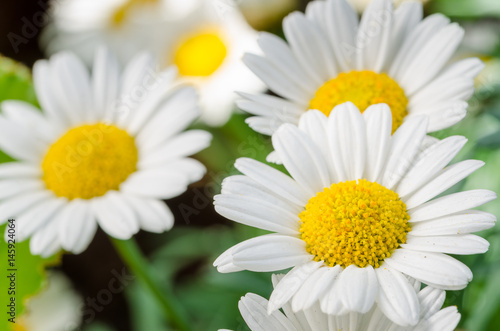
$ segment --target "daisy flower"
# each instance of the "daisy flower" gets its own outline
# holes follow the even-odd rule
[[[12,331],[62,331],[77,330],[80,326],[83,313],[82,307],[84,306],[83,298],[74,290],[68,278],[61,273],[55,272],[51,272],[48,276],[48,285],[42,292],[31,298],[27,302],[26,312],[18,317]]]
[[[235,167],[245,175],[230,176],[223,181],[222,194],[215,196],[215,209],[221,215],[239,223],[274,232],[244,241],[224,252],[213,264],[223,273],[244,270],[268,272],[294,267],[275,288],[269,300],[268,312],[272,313],[291,300],[294,311],[308,309],[319,300],[322,312],[339,315],[349,312],[368,313],[374,304],[395,323],[404,326],[416,326],[420,315],[418,298],[406,276],[442,290],[456,290],[464,288],[473,277],[469,268],[448,254],[475,254],[487,251],[489,244],[485,239],[469,233],[492,227],[496,220],[495,215],[470,209],[497,198],[495,193],[487,190],[474,190],[436,197],[482,166],[483,161],[469,160],[446,166],[467,141],[463,136],[452,136],[421,150],[428,123],[427,116],[416,117],[407,121],[391,136],[392,119],[389,107],[384,104],[371,106],[362,114],[351,102],[336,106],[328,118],[318,110],[311,110],[302,116],[298,125],[284,124],[272,137],[273,146],[291,177],[271,167],[251,159],[237,159]]]
[[[429,117],[428,133],[451,126],[466,116],[467,100],[474,92],[474,78],[484,66],[478,58],[464,59],[451,65],[447,64],[463,37],[463,30],[441,14],[435,14],[422,19],[422,4],[415,2],[404,2],[394,11],[391,0],[375,0],[370,3],[359,22],[357,14],[345,0],[329,0],[324,1],[313,1],[308,5],[305,15],[296,11],[284,19],[283,28],[288,43],[270,33],[262,33],[258,41],[264,55],[246,54],[243,61],[278,96],[242,94],[243,99],[237,104],[240,108],[257,116],[247,119],[247,123],[257,132],[270,135],[283,123],[296,124],[301,114],[310,109],[319,110],[327,115],[336,105],[349,101],[353,103],[362,111],[373,104],[386,103],[391,107],[393,133],[406,119],[425,114]]]
[[[203,107],[202,120],[211,125],[220,125],[225,123],[233,110],[236,97],[232,90],[248,90],[256,93],[264,90],[264,85],[241,61],[244,51],[257,50],[256,32],[247,24],[233,0],[59,0],[52,5],[53,21],[43,34],[42,43],[50,54],[63,50],[72,50],[89,62],[99,45],[104,44],[111,48],[123,62],[131,59],[138,51],[146,50],[152,53],[163,66],[177,65],[182,80],[197,85],[200,92],[200,102]]]
[[[195,130],[181,133],[199,114],[196,93],[192,87],[175,86],[176,69],[171,69],[157,74],[153,69],[153,62],[150,56],[143,54],[132,60],[122,72],[116,59],[102,48],[97,52],[92,77],[77,57],[69,53],[60,53],[47,60],[37,61],[33,75],[36,94],[43,112],[27,103],[16,101],[6,101],[1,104],[0,127],[0,149],[19,161],[0,164],[0,222],[4,223],[9,218],[16,218],[17,240],[22,241],[31,236],[30,249],[33,254],[48,256],[62,248],[76,254],[86,249],[95,234],[98,225],[111,236],[120,239],[128,239],[141,229],[159,233],[170,229],[173,224],[173,214],[161,200],[172,198],[184,192],[189,184],[199,180],[205,173],[204,165],[195,160],[186,157],[208,147],[211,137],[208,132]]]
[[[445,301],[445,291],[429,287],[420,290],[420,282],[415,282],[414,287],[419,302],[420,310],[419,322],[414,326],[409,328],[397,325],[386,317],[377,305],[374,305],[370,311],[364,314],[352,313],[340,316],[328,315],[322,312],[318,303],[303,311],[294,312],[290,304],[286,304],[283,308],[283,312],[275,311],[271,315],[267,314],[268,301],[260,296],[250,293],[241,298],[238,306],[241,314],[246,323],[252,331],[308,331],[313,330],[317,331],[340,330],[360,331],[371,330],[412,331],[426,331],[430,330],[453,331],[461,318],[455,306],[440,309]],[[277,283],[281,275],[273,275],[273,283]]]

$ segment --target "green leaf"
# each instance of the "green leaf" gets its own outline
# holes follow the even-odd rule
[[[30,71],[27,67],[8,58],[0,55],[0,102],[6,100],[12,100],[12,99],[25,101],[38,106],[32,81]]]

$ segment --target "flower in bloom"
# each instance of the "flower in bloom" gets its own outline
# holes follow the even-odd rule
[[[378,330],[407,331],[426,331],[430,330],[453,331],[461,318],[455,306],[441,309],[445,299],[445,291],[429,287],[420,290],[420,282],[414,282],[414,289],[418,298],[420,309],[419,322],[413,327],[404,327],[396,324],[387,318],[376,304],[366,314],[355,313],[345,314],[340,316],[328,315],[322,312],[317,302],[304,311],[294,311],[291,304],[285,304],[282,311],[276,311],[269,315],[267,314],[268,300],[250,292],[241,299],[238,306],[241,314],[246,323],[252,331],[308,331],[349,330],[353,331]],[[273,282],[277,283],[282,275],[273,275]]]
[[[48,284],[40,293],[32,297],[27,300],[26,310],[17,318],[12,330],[15,331],[60,331],[77,330],[81,323],[83,312],[82,308],[84,304],[83,298],[74,290],[69,280],[62,273],[54,272],[48,273]]]
[[[257,93],[265,87],[240,60],[245,51],[257,49],[256,32],[248,25],[232,0],[59,0],[52,4],[53,21],[43,35],[42,42],[49,54],[64,50],[71,50],[90,62],[96,49],[102,44],[111,48],[123,62],[132,58],[138,51],[147,50],[155,56],[158,62],[165,66],[176,65],[183,80],[197,86],[200,92],[200,101],[203,111],[201,119],[209,125],[222,125],[230,116],[236,97],[234,90],[247,90]]]
[[[215,197],[215,208],[219,214],[239,223],[274,232],[244,241],[227,250],[214,263],[220,272],[248,271],[269,272],[293,267],[276,287],[269,300],[268,312],[272,313],[291,300],[294,311],[308,309],[319,300],[322,312],[339,315],[349,312],[368,313],[376,302],[380,310],[394,322],[405,327],[418,324],[420,313],[418,298],[407,277],[443,290],[463,289],[473,277],[469,268],[448,254],[466,255],[486,252],[489,245],[487,241],[471,233],[492,227],[496,220],[495,215],[471,209],[496,198],[495,193],[487,190],[473,190],[436,197],[483,165],[483,161],[467,160],[446,167],[467,141],[463,136],[453,136],[423,148],[422,144],[427,131],[428,119],[424,116],[409,119],[391,136],[392,119],[389,107],[384,104],[370,106],[363,114],[350,102],[336,107],[328,117],[318,110],[311,110],[302,116],[298,125],[285,124],[272,135],[273,147],[291,177],[269,166],[247,158],[237,159],[235,167],[244,174],[232,176],[224,180],[221,194]]]
[[[173,226],[173,214],[161,200],[174,197],[184,192],[189,184],[200,179],[206,171],[204,166],[196,160],[186,157],[208,147],[211,137],[208,132],[196,130],[181,132],[200,114],[195,89],[175,84],[176,69],[155,73],[150,55],[143,54],[136,57],[122,71],[116,59],[104,49],[97,51],[92,76],[74,54],[66,53],[55,54],[50,60],[39,60],[34,67],[34,85],[42,111],[26,103],[18,101],[6,101],[1,104],[0,127],[0,148],[19,161],[0,164],[0,222],[4,222],[10,217],[16,218],[16,238],[21,241],[31,236],[30,247],[33,254],[51,255],[61,248],[74,253],[82,252],[90,243],[99,224],[104,231],[117,239],[127,239],[142,229],[153,232],[164,232]]]
[[[357,14],[345,0],[328,0],[310,2],[305,14],[295,12],[284,18],[283,27],[287,42],[272,34],[262,33],[258,41],[264,55],[246,54],[243,61],[277,96],[242,93],[243,99],[238,104],[240,108],[255,115],[246,121],[256,131],[270,136],[283,123],[297,124],[301,114],[310,109],[316,109],[328,115],[336,105],[349,101],[353,103],[362,111],[373,104],[386,103],[391,107],[393,132],[406,120],[419,115],[427,115],[429,119],[428,132],[436,131],[450,126],[461,120],[466,115],[467,101],[474,91],[474,79],[484,66],[478,58],[469,58],[447,65],[463,37],[463,30],[441,14],[435,14],[422,19],[422,4],[415,2],[405,2],[394,11],[390,0],[374,0],[368,7],[359,22]]]

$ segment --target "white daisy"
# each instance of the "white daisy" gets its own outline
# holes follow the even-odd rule
[[[243,270],[270,272],[294,267],[274,290],[270,299],[269,314],[291,300],[294,311],[309,309],[318,299],[324,313],[339,315],[348,312],[367,313],[375,303],[394,322],[403,326],[415,326],[420,315],[417,297],[405,275],[442,290],[463,289],[473,277],[467,266],[446,254],[473,254],[486,252],[489,245],[487,241],[470,233],[492,227],[496,220],[495,215],[470,209],[497,198],[495,193],[487,190],[475,190],[436,197],[483,165],[483,161],[467,160],[445,168],[466,142],[463,136],[451,136],[420,151],[427,129],[427,119],[424,115],[407,121],[391,136],[391,111],[385,104],[371,106],[362,114],[351,102],[336,106],[328,119],[321,111],[313,110],[301,116],[298,127],[285,123],[272,137],[273,146],[291,177],[257,161],[245,158],[236,161],[235,167],[244,174],[225,178],[222,187],[222,194],[215,197],[215,208],[218,213],[234,221],[276,233],[260,236],[240,243],[223,253],[214,263],[221,273]]]
[[[404,331],[453,331],[461,318],[455,306],[440,309],[445,301],[445,291],[429,287],[420,290],[420,282],[414,283],[414,289],[418,298],[420,310],[419,321],[415,326],[410,328],[397,325],[386,317],[376,304],[370,311],[364,314],[356,313],[351,313],[340,316],[328,315],[322,312],[318,303],[303,311],[294,312],[290,304],[284,305],[283,312],[275,311],[271,315],[267,314],[268,301],[260,296],[250,293],[241,298],[238,306],[241,314],[246,323],[252,331],[332,331],[343,330],[356,331],[379,330]],[[277,283],[282,275],[273,275],[273,283]]]
[[[28,299],[25,313],[18,317],[14,326],[13,331],[70,331],[79,329],[83,313],[82,307],[84,306],[83,298],[74,290],[68,278],[62,274],[57,272],[51,272],[48,276],[47,286],[43,291],[32,298]]]
[[[53,22],[47,29],[42,39],[48,53],[53,53],[63,50],[72,50],[89,62],[99,45],[104,44],[114,50],[122,61],[129,61],[138,51],[145,50],[151,52],[164,66],[177,65],[183,80],[196,85],[200,91],[200,101],[203,107],[202,120],[211,125],[222,125],[230,116],[236,96],[233,91],[237,89],[259,92],[263,90],[264,86],[241,61],[244,52],[250,50],[258,50],[255,31],[250,28],[232,0],[58,0],[53,3]]]
[[[310,109],[317,109],[328,115],[334,106],[351,100],[362,112],[372,104],[387,103],[393,112],[393,132],[407,119],[420,115],[429,115],[428,132],[440,130],[458,122],[466,115],[467,101],[474,91],[474,78],[484,66],[478,58],[465,59],[448,66],[447,63],[462,39],[464,30],[439,13],[422,19],[422,4],[415,2],[405,2],[393,11],[391,0],[373,0],[358,23],[358,15],[345,0],[329,0],[324,1],[312,1],[308,6],[305,15],[296,11],[284,19],[283,26],[288,43],[270,33],[262,33],[258,41],[265,56],[246,54],[243,62],[279,96],[241,94],[245,98],[238,103],[239,107],[257,116],[249,118],[247,122],[256,131],[270,136],[283,123],[296,124],[301,114]]]
[[[105,49],[97,51],[92,77],[78,58],[70,53],[61,53],[35,64],[33,76],[36,93],[43,112],[24,102],[10,101],[2,102],[0,120],[0,149],[20,161],[0,164],[0,224],[12,217],[16,219],[17,240],[22,241],[31,236],[30,247],[33,254],[50,255],[61,248],[74,253],[82,252],[90,243],[99,224],[106,233],[119,239],[127,239],[142,229],[153,232],[164,232],[173,226],[173,215],[166,205],[159,200],[172,198],[184,192],[189,184],[200,179],[205,174],[205,167],[197,161],[186,157],[208,147],[211,137],[208,132],[196,130],[181,133],[199,114],[196,92],[192,87],[178,87],[174,82],[176,71],[172,69],[156,74],[150,55],[143,54],[132,60],[122,72],[118,63]]]

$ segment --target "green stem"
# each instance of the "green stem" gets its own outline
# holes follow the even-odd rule
[[[134,273],[143,284],[151,293],[155,298],[160,306],[163,310],[168,320],[175,329],[181,331],[187,331],[191,330],[186,321],[186,317],[184,313],[180,308],[181,307],[177,300],[170,295],[167,290],[159,285],[159,282],[155,275],[151,270],[148,262],[140,250],[134,238],[124,241],[110,237],[111,240],[117,251],[130,270]]]

